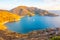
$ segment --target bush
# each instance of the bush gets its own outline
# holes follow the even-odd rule
[[[52,37],[51,40],[60,40],[60,36],[54,36],[56,37]]]

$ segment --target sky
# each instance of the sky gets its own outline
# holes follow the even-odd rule
[[[35,7],[46,10],[60,10],[60,0],[0,0],[0,9],[9,10],[10,10],[18,6],[26,6],[31,7]]]

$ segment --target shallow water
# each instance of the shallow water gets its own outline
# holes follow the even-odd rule
[[[21,33],[25,34],[23,33],[27,33],[34,30],[42,30],[47,28],[51,28],[60,27],[60,16],[55,17],[45,16],[39,16],[38,15],[31,17],[27,16],[23,17],[20,21],[16,22],[9,23],[5,24],[9,30],[11,30],[15,32]]]

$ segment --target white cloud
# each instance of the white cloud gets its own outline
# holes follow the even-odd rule
[[[40,6],[39,4],[40,8],[47,10],[60,10],[60,0],[43,0],[43,4],[45,5]]]
[[[40,0],[36,1],[28,0],[29,1],[25,0],[27,1],[23,0],[17,0],[19,1],[15,0],[11,1],[8,0],[7,2],[5,1],[6,2],[1,1],[3,2],[0,1],[0,9],[11,9],[19,5],[20,7],[20,5],[33,6],[43,9],[48,10],[60,10],[60,0]],[[39,1],[40,1],[40,2],[39,3]],[[32,4],[32,2],[33,2],[33,3]]]

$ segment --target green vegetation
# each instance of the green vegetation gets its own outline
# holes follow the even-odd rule
[[[54,36],[56,37],[52,37],[51,40],[60,40],[60,36]]]

